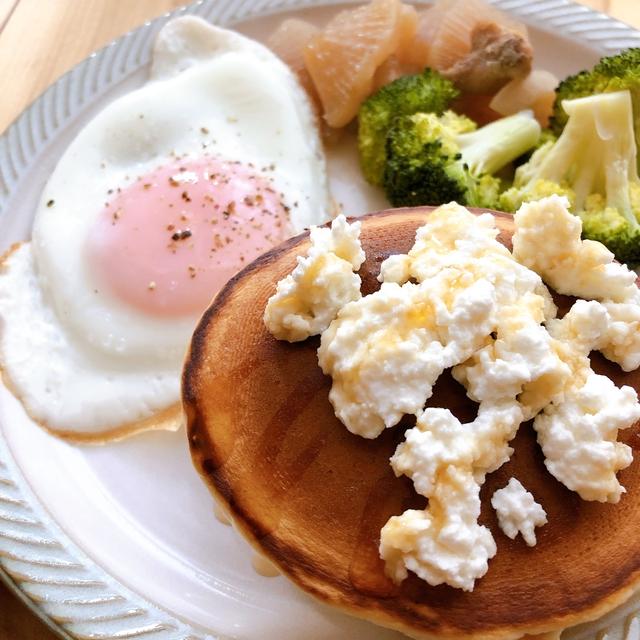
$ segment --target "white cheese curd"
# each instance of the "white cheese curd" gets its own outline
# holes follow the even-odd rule
[[[488,571],[488,560],[496,554],[496,545],[490,530],[477,522],[481,510],[480,487],[471,475],[450,465],[442,475],[426,510],[407,510],[402,515],[391,517],[381,531],[380,554],[385,561],[385,572],[397,583],[405,579],[409,570],[433,586],[445,583],[467,591],[472,591],[476,581]]]
[[[417,415],[431,395],[433,385],[444,369],[466,361],[479,348],[483,346],[498,324],[505,306],[516,304],[532,310],[539,324],[556,312],[538,275],[515,262],[506,248],[495,240],[497,230],[492,216],[475,216],[457,205],[448,205],[434,212],[417,232],[416,246],[408,253],[411,275],[419,284],[384,282],[380,290],[345,307],[322,335],[318,356],[323,372],[334,378],[330,398],[337,416],[351,432],[370,438],[377,437],[385,427],[395,426],[405,413]],[[393,255],[382,268],[382,274],[398,271],[394,277],[407,273],[407,260]],[[431,245],[438,256],[429,261]]]
[[[617,441],[618,430],[631,427],[640,417],[640,407],[635,390],[627,385],[619,389],[609,378],[590,372],[584,385],[574,388],[561,403],[548,405],[533,421],[545,459],[545,464],[550,473],[571,490],[576,491],[582,499],[603,502],[617,503],[624,490],[615,474],[632,463],[632,451],[630,447]]]
[[[555,338],[571,344],[585,353],[595,350],[601,351],[606,358],[619,364],[624,371],[632,371],[640,367],[640,305],[633,303],[620,303],[577,300],[562,320],[553,320],[547,324],[548,330]]]
[[[496,331],[496,339],[478,351],[467,361],[453,369],[453,377],[466,388],[468,395],[473,401],[495,403],[520,399],[527,420],[532,417],[554,398],[560,399],[567,386],[572,384],[573,367],[561,356],[562,350],[540,323],[544,302],[542,298],[535,299],[531,296],[522,298],[522,304],[505,307],[501,312]]]
[[[624,265],[614,262],[614,255],[601,243],[588,240],[581,240],[582,220],[568,211],[569,202],[566,198],[554,195],[535,202],[523,204],[515,215],[516,232],[513,237],[513,255],[516,260],[541,275],[545,282],[559,293],[587,299],[608,300],[615,302],[640,301],[640,293],[635,283],[637,276]]]
[[[369,438],[377,437],[384,429],[396,425],[405,413],[417,415],[431,395],[433,384],[445,369],[465,360],[480,346],[495,324],[496,304],[494,286],[480,276],[480,270],[447,268],[420,284],[406,284],[383,283],[380,290],[344,307],[322,336],[318,355],[319,363],[324,373],[333,377],[333,384],[329,397],[337,416],[351,432]]]
[[[624,371],[632,371],[640,367],[640,305],[634,302],[626,303],[605,302],[602,306],[608,312],[609,322],[607,330],[599,349],[607,359],[619,364]]]
[[[416,426],[405,433],[405,441],[398,446],[390,462],[397,476],[405,475],[411,478],[418,493],[429,498],[433,495],[439,478],[449,465],[468,471],[478,483],[484,482],[485,476],[508,461],[513,451],[508,443],[515,435],[523,417],[522,411],[517,402],[494,405],[481,404],[476,420],[463,425],[448,409],[428,408],[418,417]]]
[[[499,232],[495,225],[495,220],[491,214],[476,216],[463,207],[455,203],[451,203],[438,208],[431,214],[424,225],[417,230],[415,244],[408,254],[410,261],[409,274],[420,283],[447,267],[459,265],[462,260],[481,258],[487,255],[500,256],[512,260],[510,253],[503,245],[495,240]]]
[[[553,337],[564,342],[568,342],[578,349],[586,354],[595,349],[599,349],[609,329],[610,319],[607,310],[601,303],[594,301],[577,300],[561,320],[555,319],[547,323],[547,329]]]
[[[383,282],[401,284],[408,282],[411,277],[410,271],[411,263],[411,258],[405,254],[396,254],[388,257],[382,263],[380,273],[377,278],[379,282]]]
[[[540,527],[547,523],[547,514],[541,505],[536,502],[532,494],[526,490],[519,480],[512,477],[504,488],[495,491],[491,499],[491,503],[496,512],[500,528],[509,538],[514,539],[521,534],[527,545],[533,548],[537,543],[535,528]]]
[[[366,257],[360,242],[361,223],[359,221],[349,224],[345,216],[341,214],[332,221],[330,228],[314,226],[310,228],[310,239],[313,247],[324,253],[332,253],[351,264],[353,271],[357,271],[362,266]]]
[[[297,258],[297,265],[293,272],[278,283],[276,292],[268,301],[264,315],[264,321],[267,328],[276,338],[293,342],[304,340],[325,330],[343,306],[361,297],[360,287],[362,279],[355,273],[366,259],[359,240],[361,224],[357,222],[348,224],[343,214],[332,221],[331,228],[312,227],[310,235],[311,245],[307,256]]]
[[[380,291],[344,306],[336,319],[322,335],[318,357],[323,373],[332,375],[333,383],[329,397],[337,416],[351,432],[369,438],[375,438],[387,427],[393,426],[406,414],[417,414],[431,394],[432,386],[444,369],[451,365],[451,354],[439,340],[435,325],[435,314],[425,294],[415,285],[409,283],[402,286],[395,284],[383,284]]]

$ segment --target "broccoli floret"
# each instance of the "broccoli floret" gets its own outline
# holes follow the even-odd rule
[[[459,93],[451,81],[447,80],[431,69],[425,69],[422,74],[402,77],[383,87],[362,104],[359,113],[358,124],[359,128],[358,141],[362,171],[368,182],[377,185],[382,183],[385,159],[385,142],[387,133],[396,117],[422,112],[430,112],[442,114]]]
[[[583,236],[603,243],[623,262],[634,262],[640,259],[640,182],[637,169],[637,149],[633,132],[632,98],[628,90],[597,95],[564,102],[564,107],[569,117],[566,126],[556,142],[549,141],[535,152],[529,162],[518,168],[512,188],[504,192],[500,198],[500,208],[514,212],[523,202],[534,201],[553,193],[568,196],[571,211],[583,219]]]
[[[598,196],[597,198],[587,200],[587,207],[581,216],[583,221],[583,237],[598,241],[606,245],[616,256],[620,261],[636,263],[640,260],[640,233],[615,209],[604,206],[604,201]],[[640,199],[640,186],[633,184],[631,189],[635,199]],[[640,208],[635,208],[636,213]]]
[[[632,97],[634,120],[634,128],[636,140],[640,140],[640,48],[633,48],[616,55],[602,58],[598,64],[590,71],[583,71],[562,81],[556,91],[556,98],[550,125],[555,134],[559,136],[568,121],[568,115],[562,107],[563,101],[575,99],[601,93],[605,93],[629,90]]]
[[[494,174],[537,142],[541,128],[529,111],[495,121],[479,129],[466,117],[447,112],[441,116],[430,113],[421,113],[397,118],[387,137],[387,158],[384,168],[383,183],[388,199],[395,206],[437,205],[453,201],[470,206],[496,208],[500,189],[500,181]]]

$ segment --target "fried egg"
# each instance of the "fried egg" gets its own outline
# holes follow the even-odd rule
[[[179,377],[184,353],[197,319],[223,284],[237,271],[267,249],[304,228],[325,221],[330,209],[324,158],[311,106],[290,70],[264,46],[233,32],[215,27],[196,17],[181,17],[167,24],[157,36],[149,80],[143,87],[112,102],[81,131],[63,155],[45,187],[35,218],[31,243],[24,243],[5,256],[0,277],[0,360],[5,380],[34,419],[55,432],[77,439],[103,438],[145,428],[175,426],[179,413]]]

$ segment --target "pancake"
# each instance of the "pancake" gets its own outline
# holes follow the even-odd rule
[[[617,476],[628,491],[617,505],[584,501],[548,474],[531,423],[522,425],[513,443],[515,453],[507,464],[488,476],[481,493],[482,511],[480,522],[491,529],[499,550],[470,594],[444,585],[432,587],[412,574],[399,586],[387,578],[378,551],[380,531],[389,518],[411,508],[424,508],[426,499],[417,495],[409,478],[395,478],[388,460],[414,420],[408,418],[373,441],[352,435],[336,417],[328,399],[332,379],[323,375],[317,363],[318,337],[294,344],[278,341],[266,331],[262,318],[267,299],[274,293],[277,281],[289,273],[309,247],[308,234],[300,235],[262,256],[231,280],[206,312],[194,334],[183,375],[183,400],[193,461],[202,478],[248,540],[301,588],[329,605],[419,638],[507,639],[546,633],[597,618],[628,599],[640,583],[640,463],[637,459]],[[383,212],[362,217],[361,239],[367,258],[360,271],[364,294],[377,290],[380,263],[390,254],[408,251],[432,207]],[[529,549],[521,538],[510,540],[500,530],[489,498],[515,475],[546,509],[549,523],[536,531],[538,546]],[[449,408],[460,420],[471,421],[478,408],[449,374],[440,377],[428,406]],[[593,370],[640,391],[640,374],[626,373],[597,354],[592,354]],[[513,228],[512,215],[495,214],[501,241],[509,247]],[[621,432],[621,439],[638,452],[638,425]],[[573,299],[557,296],[562,315]]]

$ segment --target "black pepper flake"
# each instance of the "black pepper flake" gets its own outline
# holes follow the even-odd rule
[[[143,184],[143,190],[147,190],[151,189],[152,185],[151,183],[147,183]]]
[[[50,207],[54,206],[55,202],[53,199],[51,199],[47,202],[46,206],[50,208]]]
[[[188,192],[184,191],[183,193],[182,191],[181,198],[186,202],[191,202],[191,199],[189,195],[188,196]]]
[[[192,232],[188,229],[183,229],[185,230],[179,230],[172,234],[171,239],[175,241],[183,240],[188,238],[192,236]]]
[[[223,216],[225,220],[227,219],[236,212],[236,205],[234,201],[228,203],[226,208],[223,212]]]
[[[201,133],[206,135],[209,134],[209,129],[205,127],[201,127],[200,132],[201,130]]]

